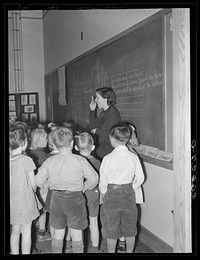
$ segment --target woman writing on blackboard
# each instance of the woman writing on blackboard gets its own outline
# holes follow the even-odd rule
[[[100,88],[96,89],[96,99],[92,95],[91,100],[91,101],[89,105],[91,111],[90,112],[90,126],[91,132],[96,135],[97,135],[98,139],[97,141],[96,156],[101,160],[102,160],[104,156],[111,152],[113,149],[110,143],[109,136],[109,131],[111,127],[115,124],[119,123],[121,120],[120,115],[118,111],[115,107],[116,100],[116,96],[112,88],[110,87],[102,87],[104,88]],[[97,116],[97,106],[102,110],[99,116]]]

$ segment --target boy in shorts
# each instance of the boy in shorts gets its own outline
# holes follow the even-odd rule
[[[98,225],[99,203],[99,194],[98,187],[95,187],[95,188],[91,190],[87,190],[85,193],[87,204],[87,208],[89,216],[89,225],[91,237],[92,247],[92,252],[90,253],[102,253],[103,251],[99,249],[99,230]],[[93,137],[88,133],[87,132],[83,132],[78,135],[75,136],[75,149],[83,156],[88,159],[88,160],[98,173],[100,166],[101,162],[92,155],[91,154],[92,152],[95,148]]]
[[[67,226],[70,228],[72,240],[72,247],[73,253],[83,253],[83,240],[82,231],[88,226],[86,206],[86,200],[83,193],[84,191],[93,189],[98,184],[98,174],[86,159],[82,156],[72,153],[73,143],[73,134],[71,129],[64,127],[57,127],[52,133],[51,137],[59,152],[53,156],[49,157],[38,170],[38,172],[35,178],[37,186],[42,186],[45,182],[49,188],[53,190],[50,205],[50,224],[54,229],[54,235],[52,238],[52,253],[62,253],[63,249],[63,241],[65,234],[65,229]]]
[[[103,201],[100,211],[100,218],[102,226],[102,236],[107,239],[107,243],[108,253],[115,253],[117,240],[121,237],[126,237],[126,253],[133,253],[135,241],[135,237],[137,233],[137,220],[138,214],[137,210],[134,190],[140,187],[144,180],[144,176],[141,164],[137,155],[129,150],[126,145],[131,137],[132,132],[130,126],[126,124],[121,123],[111,127],[109,136],[112,147],[113,146],[114,150],[103,158],[100,168],[100,180],[99,184],[100,196],[102,197]]]

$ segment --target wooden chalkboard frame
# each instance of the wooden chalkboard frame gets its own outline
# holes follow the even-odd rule
[[[148,24],[159,19],[163,19],[163,29],[162,27],[163,35],[163,58],[162,62],[163,64],[163,68],[166,68],[166,63],[164,54],[165,52],[166,45],[166,41],[164,33],[165,27],[164,29],[165,16],[170,13],[171,13],[172,9],[163,9],[163,10],[159,12],[144,20],[130,28],[119,34],[113,37],[107,41],[99,45],[87,52],[74,59],[67,63],[63,65],[66,69],[66,76],[68,74],[67,70],[71,67],[77,62],[86,58],[96,52],[101,52],[102,49],[116,41],[124,37],[134,31],[142,28]],[[173,169],[173,159],[169,162],[164,161],[141,154],[141,158],[145,161],[152,164],[169,169]],[[166,80],[164,79],[163,89],[163,93],[162,102],[165,104],[166,98],[166,93],[164,84],[166,83]],[[58,68],[55,70],[45,75],[45,77],[49,76],[50,74],[53,75]],[[166,148],[166,141],[168,139],[166,135],[165,138],[165,145],[164,152]],[[164,111],[164,116],[166,117],[167,115],[167,111]],[[69,91],[69,86],[67,86],[67,91]],[[164,76],[165,78],[165,70],[164,72]],[[166,109],[166,105],[165,105],[165,109]],[[64,111],[66,112],[66,108]],[[165,118],[165,122],[166,124],[166,120]]]

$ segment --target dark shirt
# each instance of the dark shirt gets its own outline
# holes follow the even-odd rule
[[[95,152],[95,156],[99,159],[104,159],[102,158],[113,150],[113,148],[110,143],[109,137],[109,133],[110,129],[113,125],[118,123],[121,121],[119,112],[118,111],[114,106],[110,106],[107,110],[103,111],[100,113],[99,117],[96,117],[96,110],[90,112],[90,128],[92,129],[96,128],[96,134],[98,138],[97,141],[97,146]]]
[[[99,160],[92,155],[91,155],[87,157],[88,161],[90,162],[93,167],[98,173],[99,175],[99,171],[101,163],[100,160]]]
[[[38,169],[42,164],[49,156],[50,155],[46,153],[43,149],[44,148],[38,148],[34,150],[32,150],[30,149],[28,154],[33,160],[37,168]]]

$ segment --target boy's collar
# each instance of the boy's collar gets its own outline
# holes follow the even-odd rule
[[[128,150],[127,146],[125,145],[120,145],[116,147],[115,146],[114,150]]]

